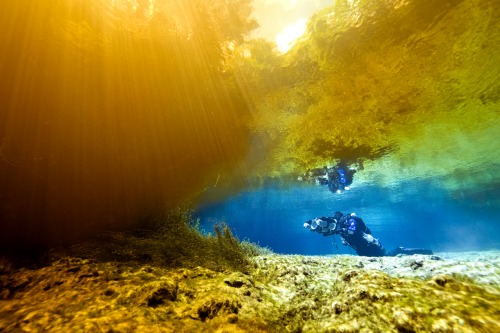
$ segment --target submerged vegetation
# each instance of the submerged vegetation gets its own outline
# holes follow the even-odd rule
[[[106,262],[124,262],[153,265],[161,267],[173,268],[182,267],[191,268],[199,266],[216,271],[238,271],[247,272],[250,258],[254,256],[272,253],[269,249],[261,247],[251,242],[238,240],[225,223],[220,223],[214,227],[214,234],[205,235],[198,227],[189,210],[177,208],[162,217],[149,222],[150,228],[123,232],[105,232],[85,242],[71,247],[70,254],[74,256]]]

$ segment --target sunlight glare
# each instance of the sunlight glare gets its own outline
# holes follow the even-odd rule
[[[281,32],[277,34],[276,38],[276,42],[278,50],[282,53],[288,52],[295,43],[297,39],[305,33],[307,20],[306,18],[301,18],[290,24]]]

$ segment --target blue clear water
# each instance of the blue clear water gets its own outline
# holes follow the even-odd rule
[[[320,234],[308,231],[303,228],[303,223],[311,218],[332,215],[337,209],[345,213],[354,212],[365,221],[375,237],[379,239],[388,251],[398,246],[431,248],[434,252],[451,251],[470,251],[499,249],[500,219],[500,211],[496,205],[500,190],[494,186],[483,189],[474,189],[473,193],[456,191],[452,193],[439,187],[439,182],[435,181],[412,180],[398,183],[388,187],[354,183],[350,190],[339,194],[330,192],[326,187],[310,184],[300,184],[284,185],[278,182],[271,182],[265,186],[244,191],[222,202],[205,205],[198,208],[194,215],[200,219],[200,227],[206,232],[211,232],[215,223],[226,222],[240,240],[245,239],[270,248],[275,252],[285,254],[323,255],[338,254],[355,254],[355,252],[341,243],[339,236],[324,237]]]

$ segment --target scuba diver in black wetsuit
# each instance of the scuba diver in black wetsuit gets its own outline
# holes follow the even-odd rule
[[[343,190],[348,190],[353,181],[353,177],[357,170],[350,169],[345,161],[341,161],[332,167],[328,167],[318,168],[310,170],[305,174],[298,179],[301,180],[311,182],[316,182],[321,185],[327,185],[330,191],[339,193]]]
[[[423,254],[430,255],[434,253],[431,250],[415,248],[409,248],[399,247],[389,252],[386,251],[380,241],[372,236],[371,232],[362,219],[356,216],[354,213],[345,215],[337,211],[333,217],[323,217],[310,220],[304,223],[305,228],[322,234],[325,236],[339,234],[344,245],[352,247],[358,255],[363,256],[377,257],[386,256],[395,256],[399,254]]]

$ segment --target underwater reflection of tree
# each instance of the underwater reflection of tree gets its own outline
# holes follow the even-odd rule
[[[251,45],[251,52],[261,55],[241,59],[241,75],[255,96],[254,127],[269,149],[268,160],[256,171],[260,173],[271,172],[284,174],[326,164],[331,159],[376,159],[388,152],[398,152],[402,141],[408,141],[410,150],[421,145],[429,135],[429,125],[442,124],[439,131],[432,136],[434,146],[445,146],[449,133],[454,131],[456,124],[449,121],[450,116],[458,114],[465,133],[481,131],[485,122],[490,123],[498,120],[498,81],[495,75],[500,52],[494,45],[500,40],[497,26],[500,3],[494,2],[453,0],[445,2],[427,1],[391,1],[337,1],[334,6],[320,11],[310,18],[306,33],[288,53],[272,58],[263,43]],[[249,75],[252,69],[258,73],[272,73],[272,75]]]

